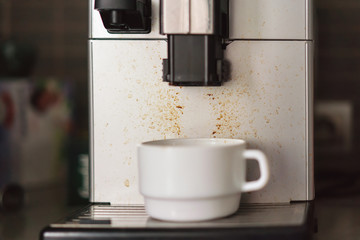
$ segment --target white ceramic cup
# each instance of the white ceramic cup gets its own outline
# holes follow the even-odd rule
[[[267,157],[260,150],[246,150],[245,140],[235,139],[199,139],[174,139],[144,142],[138,146],[138,157],[140,192],[144,197],[146,211],[153,218],[170,221],[203,221],[222,217],[232,214],[237,211],[240,201],[241,192],[255,191],[264,187],[269,180],[269,171]],[[258,180],[246,182],[246,159],[258,160],[260,171],[260,176]]]

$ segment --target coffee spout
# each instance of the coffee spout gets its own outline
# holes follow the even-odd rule
[[[164,81],[176,86],[219,86],[225,81],[223,49],[224,49],[224,42],[228,37],[229,21],[228,12],[229,4],[228,0],[161,0],[161,33],[168,35],[168,59],[164,59],[163,63],[164,71]]]

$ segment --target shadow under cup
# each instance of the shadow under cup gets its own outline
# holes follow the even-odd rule
[[[236,139],[201,139],[173,139],[144,142],[138,146],[138,158],[140,189],[140,193],[144,196],[146,211],[153,218],[170,221],[203,221],[227,216],[234,213],[239,207],[241,192],[254,191],[263,188],[268,181],[269,171],[266,157],[260,150],[246,150],[246,144],[244,140]],[[260,176],[258,180],[246,182],[246,159],[253,159],[259,161]]]

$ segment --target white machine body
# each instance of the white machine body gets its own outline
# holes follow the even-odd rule
[[[110,34],[104,27],[98,11],[94,9],[94,0],[90,1],[90,34],[89,38],[91,146],[91,201],[130,205],[143,203],[143,199],[139,192],[136,148],[139,143],[150,140],[176,138],[234,138],[247,140],[249,148],[261,149],[268,157],[271,170],[270,182],[264,189],[251,193],[243,194],[242,202],[261,203],[279,203],[312,200],[314,196],[313,163],[313,66],[312,0],[230,0],[229,32],[229,42],[223,56],[230,64],[230,80],[218,87],[185,87],[171,86],[163,80],[163,69],[162,60],[167,58],[167,38],[159,33],[159,0],[152,0],[151,32],[147,34]],[[258,167],[249,164],[250,171],[249,178],[256,178]]]

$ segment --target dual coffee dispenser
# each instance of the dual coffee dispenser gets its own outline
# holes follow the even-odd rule
[[[42,234],[43,239],[86,239],[73,236],[86,236],[90,239],[113,239],[131,237],[165,239],[168,235],[203,239],[209,237],[251,237],[256,231],[259,236],[289,236],[285,239],[307,239],[309,232],[304,228],[312,219],[312,202],[314,195],[313,158],[313,37],[312,0],[89,0],[89,54],[90,118],[91,200],[93,204],[72,218],[49,226]],[[270,167],[270,180],[266,187],[260,191],[243,194],[238,213],[228,218],[200,223],[168,223],[151,219],[145,214],[143,198],[140,194],[136,154],[136,148],[139,143],[146,141],[172,138],[233,138],[246,140],[249,148],[260,149],[267,155]],[[258,178],[258,166],[249,161],[247,179]]]

